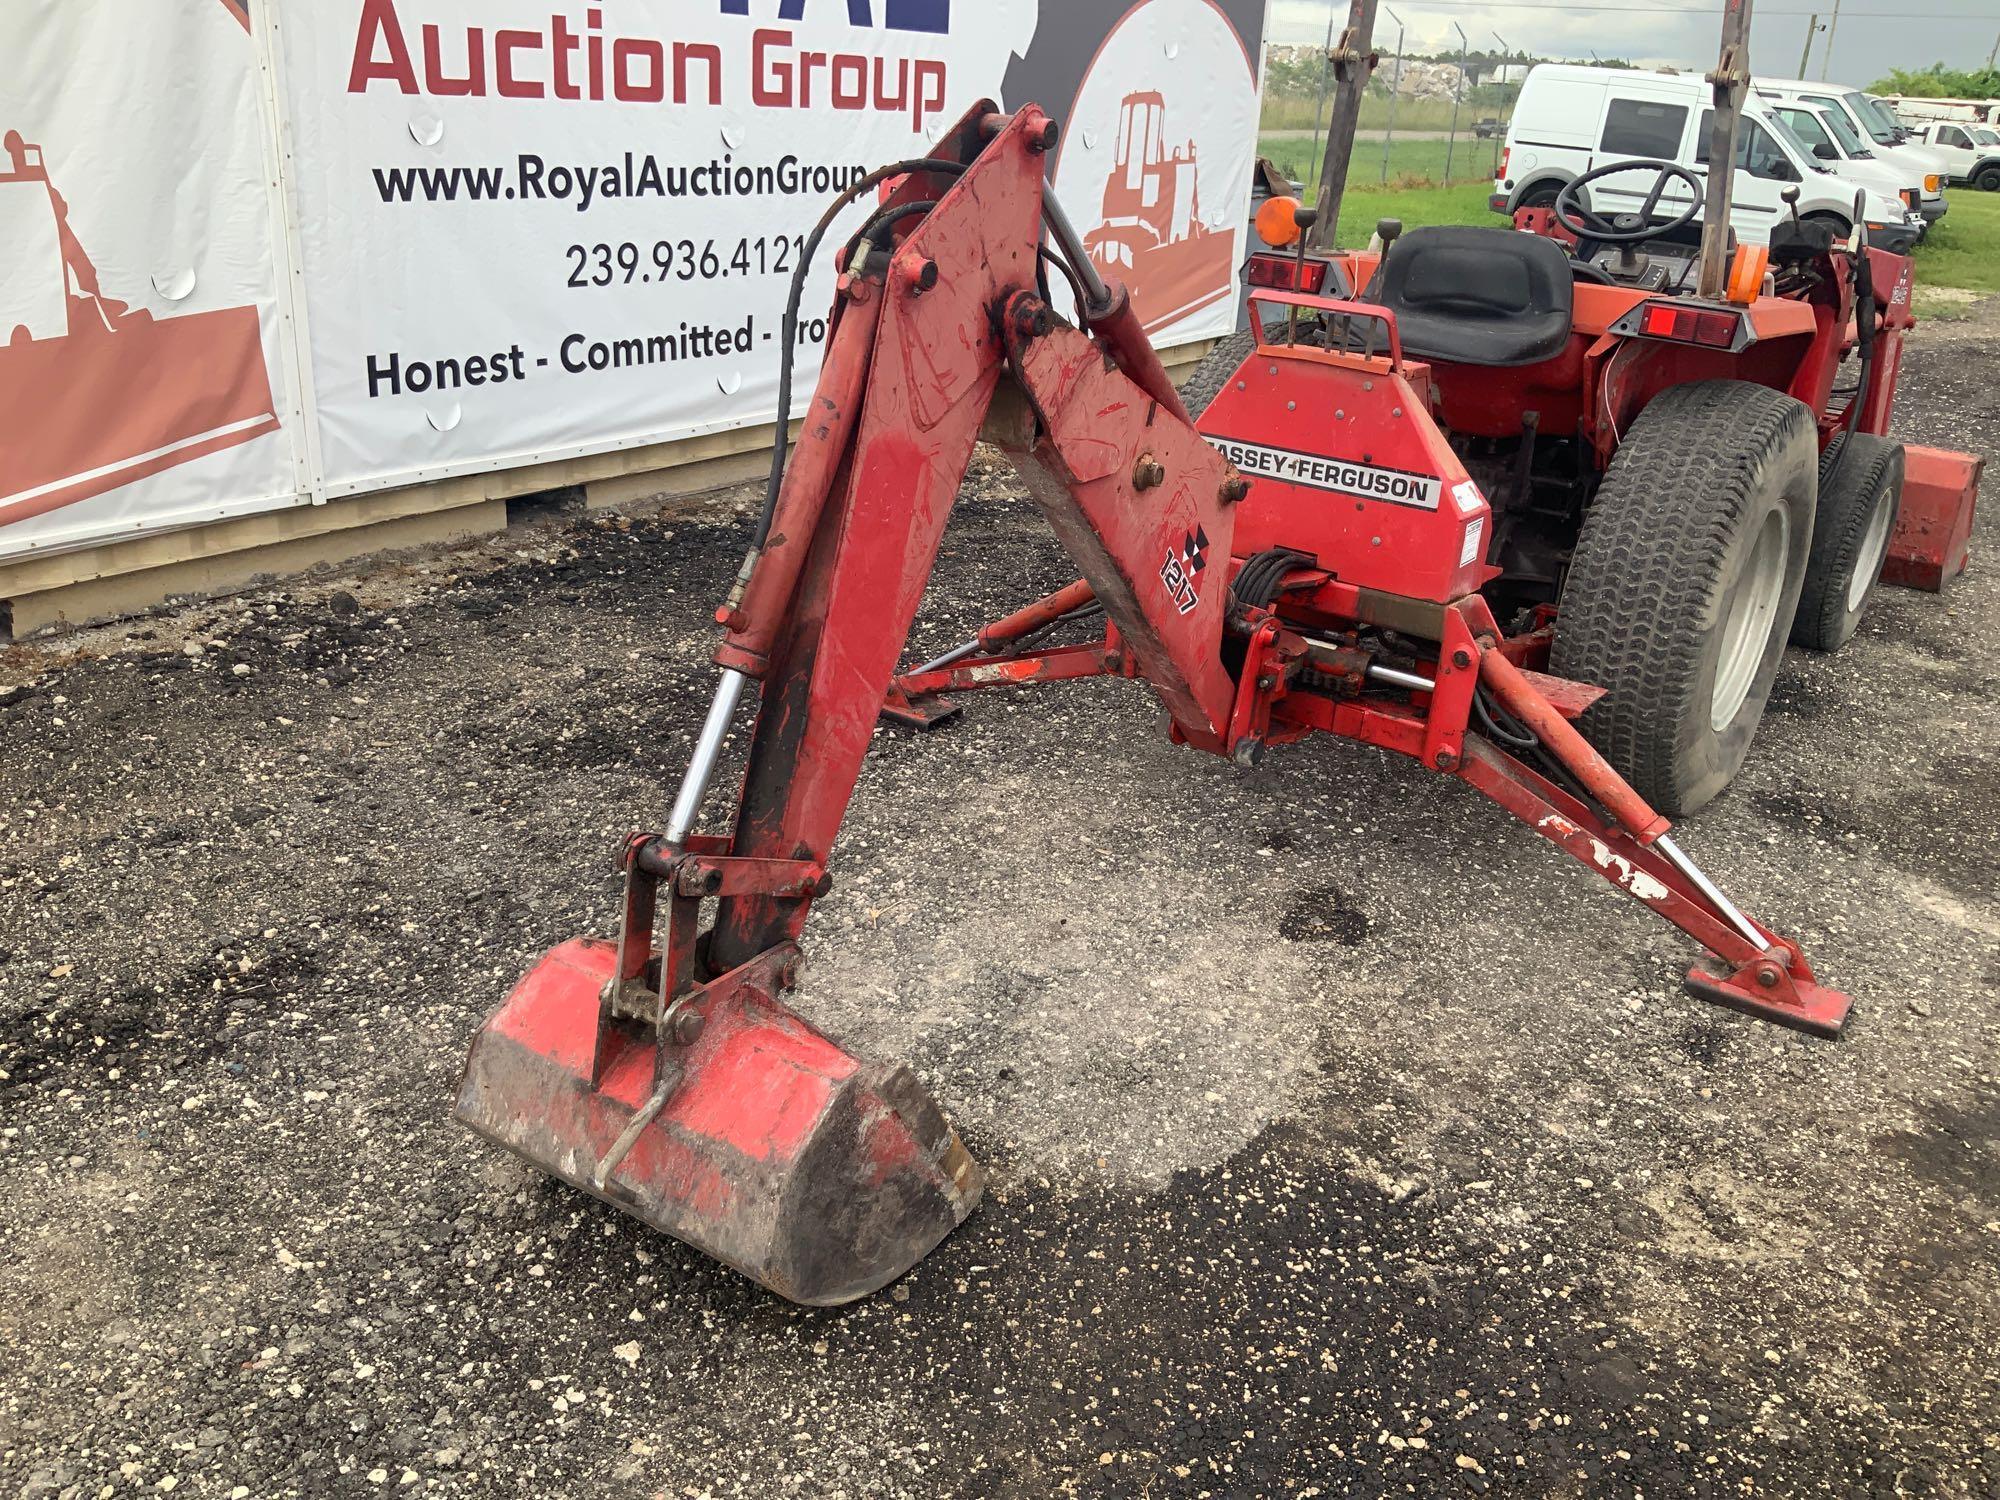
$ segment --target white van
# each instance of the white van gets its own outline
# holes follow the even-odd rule
[[[1947,211],[1945,163],[1928,149],[1909,143],[1908,134],[1886,106],[1860,91],[1806,81],[1758,78],[1753,81],[1754,93],[1767,101],[1778,99],[1800,102],[1840,115],[1879,158],[1921,175],[1925,187],[1918,208],[1927,224],[1942,218]]]
[[[1983,191],[2000,191],[2000,146],[1993,143],[1994,131],[1968,123],[1932,120],[1914,129],[1917,142],[1946,156],[1950,182],[1967,184]]]
[[[1766,101],[1770,114],[1785,125],[1818,162],[1850,181],[1877,188],[1901,198],[1908,207],[1917,207],[1921,199],[1922,178],[1913,167],[1900,166],[1875,155],[1871,147],[1854,132],[1845,115],[1825,107],[1814,107],[1802,102],[1779,99]]]
[[[1677,164],[1704,180],[1712,118],[1708,87],[1700,76],[1544,63],[1528,73],[1515,108],[1489,205],[1507,215],[1522,207],[1552,204],[1564,184],[1592,169],[1623,159],[1657,159]],[[1791,211],[1781,194],[1796,186],[1798,215],[1832,224],[1842,236],[1851,228],[1857,189],[1862,193],[1865,231],[1870,244],[1907,254],[1924,223],[1893,190],[1853,183],[1827,169],[1752,93],[1744,105],[1733,181],[1731,225],[1743,242],[1767,243],[1774,225]],[[1601,212],[1638,211],[1653,185],[1641,171],[1596,183],[1589,206]],[[1686,188],[1670,189],[1658,199],[1655,214],[1678,212],[1689,204]]]

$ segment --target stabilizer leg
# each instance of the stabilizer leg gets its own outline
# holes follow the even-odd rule
[[[1670,825],[1627,784],[1513,665],[1494,649],[1483,651],[1479,671],[1483,682],[1610,815],[1602,817],[1589,805],[1479,736],[1467,736],[1457,774],[1547,839],[1685,931],[1714,955],[1726,973],[1698,966],[1687,975],[1686,988],[1696,996],[1812,1035],[1838,1037],[1852,1003],[1846,995],[1819,985],[1799,946],[1747,917],[1666,834]]]

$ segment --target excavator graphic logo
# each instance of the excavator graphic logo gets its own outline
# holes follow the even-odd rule
[[[1190,140],[1169,150],[1165,144],[1165,100],[1157,90],[1128,93],[1122,101],[1113,170],[1105,184],[1100,223],[1084,236],[1087,253],[1109,274],[1126,283],[1144,331],[1150,334],[1231,293],[1233,234],[1211,229],[1201,218],[1195,144]]]
[[[5,262],[0,284],[0,525],[46,513],[278,429],[256,309],[248,305],[160,318],[107,295],[69,220],[69,205],[51,182],[42,150],[11,129],[0,142],[0,240]]]

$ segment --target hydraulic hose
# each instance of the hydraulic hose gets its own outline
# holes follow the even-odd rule
[[[915,200],[880,208],[847,243],[843,250],[840,268],[852,272],[861,269],[855,262],[855,255],[865,243],[872,246],[886,238],[886,234],[904,219],[927,213],[936,207],[936,200]]]
[[[782,483],[788,450],[793,373],[799,311],[809,266],[825,233],[842,210],[870,188],[890,178],[919,172],[957,177],[965,171],[964,163],[935,158],[906,159],[872,170],[835,197],[807,237],[791,281],[782,328],[777,419],[772,458],[764,502],[752,540],[752,552],[760,551],[768,537]]]
[[[1850,435],[1857,431],[1862,407],[1868,391],[1875,361],[1876,313],[1872,267],[1865,248],[1855,254],[1853,262],[1856,331],[1858,355],[1858,378],[1855,392],[1844,415],[1845,430]],[[1847,444],[1843,444],[1841,452],[1836,455],[1833,470],[1826,476],[1829,480],[1838,472],[1846,457]]]

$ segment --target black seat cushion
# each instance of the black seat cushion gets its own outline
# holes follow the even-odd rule
[[[1571,332],[1574,294],[1573,272],[1565,248],[1552,239],[1516,230],[1466,226],[1435,226],[1409,230],[1392,245],[1370,287],[1370,299],[1395,311],[1403,349],[1412,356],[1482,366],[1511,366],[1540,362],[1561,352]]]

